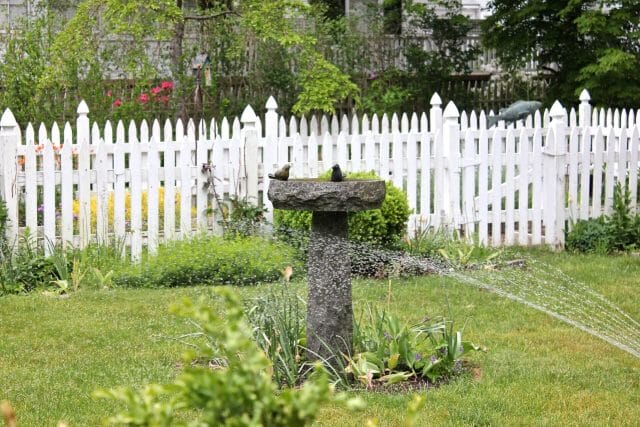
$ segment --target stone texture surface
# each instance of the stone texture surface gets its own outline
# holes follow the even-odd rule
[[[312,211],[312,226],[308,254],[308,270],[309,284],[307,326],[307,346],[310,360],[325,360],[337,367],[341,353],[352,354],[353,314],[350,273],[351,265],[347,238],[348,230],[348,212],[380,208],[387,191],[383,180],[359,180],[336,182],[305,180],[295,180],[283,181],[271,180],[269,186],[268,196],[274,208],[283,209]]]
[[[381,180],[348,180],[340,182],[305,180],[298,180],[280,181],[272,180],[269,185],[268,196],[274,207],[279,209],[336,212],[352,212],[380,208],[386,193],[385,183]]]
[[[327,360],[336,364],[335,357],[340,357],[340,353],[351,354],[353,323],[352,297],[351,292],[349,247],[347,240],[347,212],[316,212],[312,215],[312,227],[308,253],[308,270],[309,284],[307,326],[307,347],[310,351],[309,358]]]

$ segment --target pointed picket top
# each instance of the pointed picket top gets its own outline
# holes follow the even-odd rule
[[[464,130],[469,128],[469,124],[468,117],[466,111],[463,110],[461,114],[460,115],[460,124],[461,130]]]
[[[348,133],[350,133],[350,128],[349,119],[346,114],[343,114],[341,120],[340,125],[340,129],[341,131],[345,131]]]
[[[408,117],[406,113],[403,113],[400,120],[400,128],[402,132],[408,132],[409,130],[409,121]]]
[[[598,120],[597,125],[601,126],[605,126],[606,120],[606,112],[605,108],[600,108],[599,111]]]
[[[381,133],[388,133],[389,131],[389,119],[387,114],[385,113],[384,113],[381,120]]]
[[[299,132],[303,137],[309,136],[309,124],[306,117],[302,116],[300,119],[299,128]]]
[[[323,136],[329,132],[329,121],[326,115],[324,114],[323,114],[320,121],[320,131]]]
[[[227,117],[223,117],[220,128],[220,135],[221,139],[229,139],[230,133],[230,125],[228,120]]]
[[[292,136],[296,135],[298,131],[297,128],[297,122],[295,117],[293,116],[291,116],[289,122],[289,135]]]
[[[357,114],[354,114],[351,120],[351,125],[350,129],[352,135],[358,135],[360,132],[360,125],[359,120]],[[363,132],[367,131],[363,127]]]
[[[232,133],[232,137],[238,137],[240,134],[241,127],[240,120],[239,121],[238,117],[235,117],[232,123],[232,130],[231,128]]]
[[[89,113],[89,109],[88,106],[84,100],[81,100],[77,109],[77,114],[81,115],[85,115]]]
[[[633,109],[630,109],[628,115],[628,125],[629,127],[633,127],[635,124],[635,114]]]
[[[448,119],[459,118],[460,114],[457,108],[453,102],[454,101],[449,101],[443,113],[443,118]]]
[[[477,114],[475,110],[472,110],[469,117],[470,127],[472,129],[478,129],[478,118]]]
[[[269,110],[276,110],[278,106],[278,105],[274,97],[272,96],[270,96],[267,101],[265,105],[266,109]]]
[[[576,109],[572,107],[570,111],[569,118],[569,120],[570,126],[574,127],[577,126],[577,114],[575,110]]]
[[[34,144],[35,138],[35,132],[32,124],[29,122],[26,128],[25,133],[25,143],[28,145]]]
[[[579,97],[579,100],[584,103],[588,103],[591,99],[590,95],[587,89],[586,88],[582,90]]]
[[[627,111],[626,109],[622,109],[620,116],[620,122],[622,126],[626,128],[628,125],[628,118]]]
[[[591,124],[594,126],[597,126],[599,122],[598,120],[599,116],[598,109],[596,108],[594,108],[592,112]]]
[[[423,132],[427,132],[429,128],[428,120],[429,120],[427,115],[426,112],[423,112],[420,117],[420,130]]]
[[[245,126],[251,123],[255,124],[257,117],[253,109],[250,105],[247,105],[243,111],[240,120]]]
[[[436,106],[438,106],[442,105],[442,101],[438,93],[436,92],[435,91],[430,100],[430,104],[435,107]]]
[[[0,120],[0,127],[17,127],[18,125],[16,120],[13,114],[9,108],[6,108]]]
[[[318,121],[315,115],[314,115],[310,118],[308,126],[309,130],[309,134],[314,134],[318,135]]]
[[[613,118],[613,126],[617,128],[621,127],[620,126],[620,113],[618,108],[617,107],[614,111]]]
[[[482,129],[486,129],[487,125],[487,118],[486,114],[484,110],[482,110],[480,111],[479,120],[479,128]]]
[[[277,120],[275,131],[275,132],[270,129],[270,131],[269,132],[265,132],[265,134],[273,135],[275,137],[279,136],[284,137],[287,135],[287,125],[285,120],[283,116],[280,116]],[[266,120],[267,124],[267,128],[268,127],[270,122],[268,116]],[[257,120],[260,120],[259,116]],[[267,130],[266,128],[265,131]]]
[[[48,138],[47,130],[44,124],[45,123],[40,123],[39,129],[38,132],[38,144],[42,145]]]
[[[410,130],[414,132],[418,132],[419,130],[419,120],[417,115],[414,111],[411,116],[410,125]]]
[[[212,118],[209,124],[209,132],[211,140],[214,140],[218,138],[218,131],[219,127],[218,126],[215,118]]]
[[[104,125],[104,142],[108,144],[113,144],[113,127],[110,120],[107,120]],[[67,126],[65,124],[65,135],[66,133],[66,128]],[[65,140],[65,145],[67,142],[65,138]],[[68,127],[71,128],[71,126]]]
[[[94,122],[91,129],[91,144],[97,144],[100,140],[100,131],[98,126],[96,122]],[[55,137],[51,137],[55,144],[56,139]]]
[[[195,141],[196,132],[195,123],[191,117],[187,123],[186,130],[187,140],[190,141]]]
[[[333,115],[331,119],[331,134],[334,135],[338,135],[341,129],[340,128],[340,124],[338,119],[336,115]]]
[[[141,142],[145,143],[149,141],[149,127],[147,121],[143,119],[140,126],[140,142]]]
[[[391,132],[397,132],[399,129],[399,120],[398,115],[394,112],[391,119]]]
[[[160,121],[157,120],[159,119],[153,119],[153,123],[151,125],[151,140],[156,143],[160,142]]]
[[[119,143],[124,142],[125,129],[122,120],[118,120],[118,122],[116,126],[116,143]]]
[[[380,132],[380,121],[378,116],[375,112],[372,117],[371,124],[371,129],[372,133],[377,134]]]
[[[64,127],[63,130],[63,145],[66,146],[71,146],[73,139],[72,129],[70,123],[66,122]]]
[[[135,123],[134,120],[130,120],[128,128],[128,143],[132,143],[137,142],[137,128]]]

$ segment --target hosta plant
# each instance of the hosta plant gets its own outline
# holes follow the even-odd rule
[[[376,384],[391,384],[408,380],[428,379],[432,384],[461,371],[461,356],[472,350],[480,350],[478,346],[462,339],[464,327],[460,330],[455,330],[453,322],[441,317],[431,321],[427,320],[413,326],[409,326],[387,312],[368,308],[366,321],[357,322],[354,343],[356,352],[353,356],[345,355],[347,362],[346,370],[366,386],[370,388]]]

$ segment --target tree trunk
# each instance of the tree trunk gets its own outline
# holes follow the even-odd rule
[[[185,29],[185,20],[180,20],[175,23],[174,27],[173,36],[171,40],[170,51],[170,55],[172,79],[173,79],[177,86],[179,76],[184,73],[183,66],[183,44]],[[179,111],[178,116],[185,124],[188,119],[187,115],[185,98],[183,95],[180,99]],[[182,10],[183,3],[182,0],[176,0],[176,6]]]

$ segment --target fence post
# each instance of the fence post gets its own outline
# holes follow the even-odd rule
[[[585,88],[580,94],[579,100],[581,101],[579,107],[579,126],[582,127],[591,126],[591,114],[592,116],[591,106],[589,102],[590,100],[590,96],[589,92]]]
[[[271,95],[267,101],[265,106],[267,110],[265,117],[265,142],[263,146],[263,204],[267,211],[265,215],[266,220],[271,224],[273,217],[273,210],[270,200],[266,197],[269,186],[269,180],[267,174],[276,170],[278,140],[278,123],[277,102]],[[281,138],[286,135],[280,135]]]
[[[0,188],[1,196],[6,205],[7,213],[7,217],[5,235],[7,242],[11,245],[16,241],[18,230],[18,199],[16,181],[17,176],[16,157],[17,146],[20,142],[20,130],[14,116],[10,110],[6,109],[0,120]],[[37,230],[31,230],[35,233]]]
[[[460,170],[459,166],[460,136],[459,111],[451,100],[447,105],[444,111],[442,129],[443,135],[442,140],[443,144],[444,170],[443,184],[442,189],[437,191],[442,191],[441,220],[441,224],[451,226],[454,230],[457,226],[460,218],[459,208],[460,186]]]
[[[240,161],[241,165],[241,171],[244,171],[246,194],[247,202],[253,199],[254,203],[258,203],[258,137],[256,127],[257,116],[249,104],[243,111],[240,121],[243,125],[243,140],[241,152],[242,153]]]
[[[79,153],[79,162],[78,164],[79,174],[80,178],[89,176],[90,160],[88,155],[89,151],[88,146],[90,143],[90,127],[88,115],[89,110],[87,105],[83,99],[76,110],[78,115],[76,124],[77,128],[77,145]],[[80,245],[81,249],[89,243],[91,230],[90,226],[91,222],[90,193],[90,182],[84,179],[79,179],[79,223]]]
[[[566,126],[564,121],[565,113],[564,108],[557,100],[550,109],[551,122],[544,149],[543,172],[544,203],[543,207],[544,211],[543,221],[545,225],[545,243],[556,248],[561,248],[564,244],[565,201],[566,159]]]

